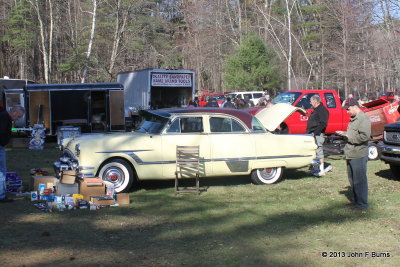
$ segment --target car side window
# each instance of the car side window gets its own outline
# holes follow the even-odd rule
[[[251,99],[253,98],[253,95],[250,93],[246,93],[245,95],[244,93],[244,98],[248,97],[246,98]]]
[[[252,132],[265,132],[265,130],[261,123],[254,117],[253,116],[252,123]]]
[[[187,133],[202,132],[204,131],[202,117],[187,117],[183,118],[180,118],[180,127],[181,133]]]
[[[325,97],[327,106],[329,108],[336,108],[336,104],[335,99],[333,93],[325,93]]]
[[[182,132],[180,130],[180,118],[176,118],[170,125],[167,131],[167,133],[178,133]]]
[[[215,133],[240,132],[244,132],[246,131],[244,127],[237,121],[233,119],[230,118],[212,117],[210,119],[210,128],[211,132]]]
[[[312,107],[310,101],[311,97],[316,93],[310,93],[305,95],[304,95],[296,105],[296,107],[300,107],[306,109],[311,109]]]

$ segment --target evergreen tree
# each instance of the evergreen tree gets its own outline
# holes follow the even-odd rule
[[[236,53],[227,57],[224,68],[225,68],[224,77],[224,86],[226,90],[233,91],[253,91],[258,90],[273,89],[275,90],[281,86],[281,80],[279,77],[279,73],[278,69],[274,63],[274,55],[263,42],[259,37],[252,33],[250,33],[245,35],[242,42],[238,47]]]

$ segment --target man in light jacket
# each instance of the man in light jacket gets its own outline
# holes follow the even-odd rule
[[[351,99],[344,107],[351,116],[349,125],[346,132],[336,132],[346,138],[346,144],[344,148],[344,152],[346,160],[348,178],[351,186],[351,190],[354,198],[353,201],[354,206],[353,209],[365,212],[368,207],[368,186],[367,173],[368,151],[368,144],[371,134],[371,123],[368,117],[359,107],[358,103],[355,99]]]

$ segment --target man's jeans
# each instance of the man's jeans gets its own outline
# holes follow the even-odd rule
[[[0,199],[4,199],[6,196],[6,153],[4,147],[0,147]]]

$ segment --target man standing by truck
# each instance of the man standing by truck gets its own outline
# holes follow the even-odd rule
[[[357,101],[353,99],[348,102],[344,107],[351,116],[349,125],[346,132],[339,131],[336,133],[346,138],[346,144],[344,148],[344,152],[346,161],[348,177],[354,198],[355,209],[365,211],[368,207],[368,186],[367,173],[368,151],[368,144],[371,134],[371,123],[367,115],[360,109]]]
[[[314,94],[310,99],[310,103],[314,109],[308,120],[307,124],[307,128],[306,130],[308,134],[312,134],[315,138],[316,143],[318,147],[316,152],[316,156],[320,159],[321,164],[318,169],[312,171],[312,174],[319,177],[323,175],[332,168],[330,164],[325,170],[324,161],[323,144],[325,140],[324,134],[327,126],[329,117],[329,113],[326,107],[321,103],[321,99],[318,94]]]

